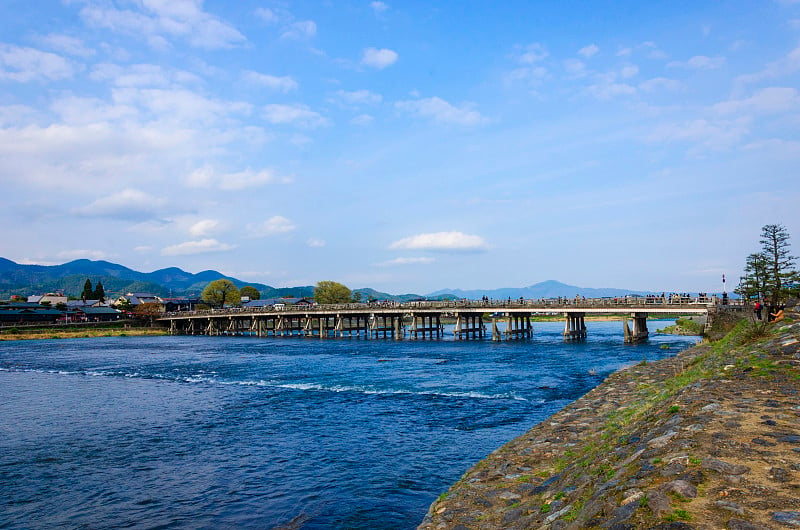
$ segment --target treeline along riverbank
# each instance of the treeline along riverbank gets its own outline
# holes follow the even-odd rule
[[[743,320],[719,342],[706,343],[657,362],[641,363],[613,374],[595,389],[479,462],[433,504],[419,529],[608,528],[720,528],[745,529],[800,527],[800,319],[795,304],[787,306],[787,319],[761,330]]]

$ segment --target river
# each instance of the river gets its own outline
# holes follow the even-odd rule
[[[621,322],[589,322],[586,342],[564,343],[562,323],[534,323],[533,339],[507,342],[441,340],[436,341],[343,339],[218,337],[128,337],[0,342],[0,528],[112,528],[269,528],[293,522],[294,528],[415,528],[431,502],[481,458],[600,383],[607,374],[626,365],[671,355],[695,343],[696,337],[652,336],[646,344],[623,345]]]

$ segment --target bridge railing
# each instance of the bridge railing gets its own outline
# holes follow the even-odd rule
[[[278,308],[272,306],[258,307],[247,307],[171,312],[165,313],[163,317],[180,316],[215,316],[245,314],[275,314],[305,312],[319,314],[371,310],[377,312],[384,310],[437,310],[450,311],[462,309],[485,309],[489,312],[494,312],[500,309],[519,309],[546,310],[551,309],[554,313],[571,309],[618,308],[625,312],[628,308],[657,307],[667,307],[679,309],[684,306],[714,306],[723,303],[719,297],[711,296],[671,295],[673,296],[631,296],[612,298],[566,298],[486,300],[420,301],[404,302],[379,302],[332,304]],[[741,300],[727,300],[728,305],[741,305]]]

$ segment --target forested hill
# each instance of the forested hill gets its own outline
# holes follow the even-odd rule
[[[160,296],[199,295],[204,287],[211,281],[223,278],[229,279],[239,287],[251,285],[257,288],[265,297],[282,296],[287,289],[278,289],[262,284],[244,282],[235,278],[228,277],[217,271],[208,270],[193,274],[174,267],[157,270],[149,273],[139,272],[112,262],[81,259],[58,265],[49,266],[41,265],[23,265],[4,258],[0,258],[0,299],[6,299],[15,294],[24,296],[62,290],[67,294],[75,296],[79,295],[87,278],[95,285],[99,280],[103,284],[105,292],[109,294],[119,294],[127,292],[151,292]],[[289,290],[293,296],[308,296],[314,287],[300,287]]]
[[[13,295],[27,296],[33,294],[42,294],[61,290],[68,295],[79,297],[87,278],[95,285],[100,281],[109,297],[130,292],[150,292],[163,297],[172,296],[198,296],[209,282],[219,279],[229,279],[239,288],[249,284],[259,290],[263,298],[290,296],[299,297],[313,297],[314,286],[304,286],[277,288],[263,284],[243,281],[212,270],[190,273],[176,267],[166,268],[147,273],[136,271],[124,266],[106,261],[82,259],[52,266],[19,264],[4,258],[0,258],[0,300],[7,300]],[[358,288],[353,291],[359,293],[362,300],[390,300],[402,302],[424,298],[431,299],[457,298],[479,299],[485,296],[496,300],[526,298],[573,297],[577,295],[586,297],[621,296],[645,293],[622,289],[599,289],[578,287],[550,280],[526,287],[485,290],[474,290],[446,289],[425,295],[411,294],[394,295],[369,288]]]

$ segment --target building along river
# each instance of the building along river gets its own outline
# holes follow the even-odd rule
[[[606,375],[620,367],[673,354],[697,341],[696,337],[652,335],[645,344],[623,345],[620,322],[590,322],[587,341],[564,343],[562,322],[535,323],[533,339],[516,341],[393,340],[181,336],[173,337],[126,337],[0,342],[0,528],[91,527],[268,528],[289,523],[301,528],[415,528],[432,502],[478,460],[600,383]]]

